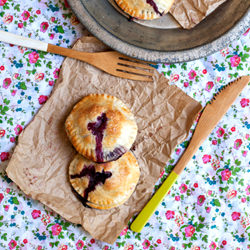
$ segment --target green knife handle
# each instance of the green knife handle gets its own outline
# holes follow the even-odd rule
[[[168,192],[179,176],[179,175],[172,171],[168,177],[163,183],[150,200],[141,211],[136,218],[132,223],[130,227],[130,229],[134,231],[139,233],[145,225],[149,219],[155,211],[160,203],[161,203],[165,196]]]

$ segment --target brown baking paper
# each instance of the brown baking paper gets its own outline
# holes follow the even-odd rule
[[[190,29],[197,25],[199,23],[207,16],[211,13],[219,6],[227,0],[175,0],[174,4],[170,10],[170,12],[179,23],[184,29]]]
[[[62,66],[59,78],[49,99],[39,111],[33,120],[19,136],[18,143],[6,171],[8,175],[26,194],[48,206],[70,222],[79,224],[95,238],[109,243],[113,243],[133,215],[141,210],[149,199],[155,184],[160,174],[177,144],[181,143],[187,136],[190,128],[202,106],[176,87],[168,85],[168,80],[155,71],[153,83],[141,82],[117,78],[105,73],[90,65],[67,57]],[[97,210],[84,207],[72,191],[68,178],[68,167],[73,156],[76,152],[67,138],[64,127],[65,120],[75,104],[82,98],[91,93],[106,93],[117,97],[127,104],[134,114],[138,125],[138,135],[133,147],[133,151],[138,161],[141,172],[139,182],[133,194],[125,204],[109,210]],[[75,44],[74,49],[93,52],[107,50],[107,47],[93,37],[84,37]]]

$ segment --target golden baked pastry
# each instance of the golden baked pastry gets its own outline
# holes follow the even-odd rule
[[[135,18],[147,20],[151,20],[159,17],[167,13],[170,9],[174,1],[175,0],[115,0],[118,6],[125,12],[131,16]]]
[[[130,197],[134,190],[139,179],[140,171],[136,159],[133,154],[129,151],[117,160],[112,162],[98,164],[91,161],[78,154],[74,158],[69,167],[69,176],[71,185],[82,198],[83,204],[98,209],[109,209],[122,204]]]
[[[90,94],[82,99],[80,102],[76,104],[65,122],[65,126],[68,137],[78,152],[89,159],[100,163],[115,160],[129,150],[134,142],[137,134],[137,127],[134,116],[121,100],[113,96],[102,94]]]

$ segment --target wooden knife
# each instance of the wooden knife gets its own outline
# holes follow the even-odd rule
[[[189,144],[187,148],[168,177],[163,183],[160,187],[155,193],[150,200],[141,211],[132,223],[130,229],[136,232],[140,232],[154,212],[158,206],[160,204],[187,164],[204,141],[212,131],[239,95],[243,89],[250,81],[250,76],[244,76],[230,83],[219,91],[206,106],[203,111],[195,129],[194,133]]]

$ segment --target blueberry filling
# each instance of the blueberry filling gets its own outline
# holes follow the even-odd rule
[[[71,175],[71,179],[80,178],[86,176],[87,176],[89,180],[88,187],[85,189],[82,202],[83,202],[85,205],[88,199],[88,195],[90,192],[95,190],[96,186],[102,183],[103,184],[105,183],[106,179],[110,178],[112,175],[112,173],[111,172],[102,170],[102,172],[96,172],[95,169],[94,165],[88,165],[90,166],[85,166],[79,174]]]
[[[104,134],[105,133],[103,133],[107,126],[107,120],[108,120],[105,113],[102,113],[100,117],[99,115],[96,122],[88,123],[87,127],[92,133],[95,137],[96,141],[96,150],[95,148],[96,154],[97,162],[103,162],[103,157],[102,142]]]
[[[154,0],[146,0],[146,2],[152,6],[155,12],[161,16],[164,14],[160,12],[157,6],[157,5]]]
[[[109,152],[106,157],[109,161],[116,160],[119,158],[127,151],[124,147],[120,146],[121,147],[116,147],[113,151]]]

